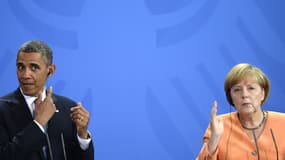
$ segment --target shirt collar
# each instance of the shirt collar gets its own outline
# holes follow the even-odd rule
[[[25,95],[20,87],[21,94],[23,95],[26,102],[31,112],[32,110],[33,112],[34,107],[33,106],[33,102],[39,97]],[[45,86],[42,92],[42,99],[43,101],[46,97],[46,88]]]

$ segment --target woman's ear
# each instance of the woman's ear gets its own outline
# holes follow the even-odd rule
[[[263,102],[265,99],[265,91],[263,87],[262,89],[262,98],[261,98]]]
[[[230,91],[227,91],[226,93],[226,97],[229,104],[233,106],[234,106],[231,96],[231,95]]]

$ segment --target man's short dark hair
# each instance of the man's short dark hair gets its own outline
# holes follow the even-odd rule
[[[45,42],[38,40],[30,40],[32,41],[28,41],[23,44],[22,45],[19,49],[17,55],[17,59],[20,52],[28,53],[37,52],[35,53],[40,53],[46,62],[47,65],[51,65],[53,60],[53,55],[52,50]]]

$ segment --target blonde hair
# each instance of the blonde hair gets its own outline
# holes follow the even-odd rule
[[[228,103],[233,106],[235,105],[233,104],[230,92],[232,87],[238,83],[246,76],[251,76],[256,78],[258,83],[264,90],[264,99],[261,103],[261,105],[263,105],[267,99],[269,95],[270,89],[270,82],[266,75],[258,68],[249,64],[245,63],[242,63],[235,65],[228,73],[225,79],[224,84],[224,89]]]

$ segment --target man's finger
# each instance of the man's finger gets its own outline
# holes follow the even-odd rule
[[[87,110],[83,107],[81,102],[78,102],[77,105],[71,108],[71,111],[78,110],[80,109],[84,111],[85,113],[86,111]]]
[[[52,97],[52,93],[53,89],[51,85],[48,89],[47,94],[47,98],[51,98]]]
[[[37,99],[36,99],[35,103],[38,104],[42,101],[42,94],[39,94]]]

